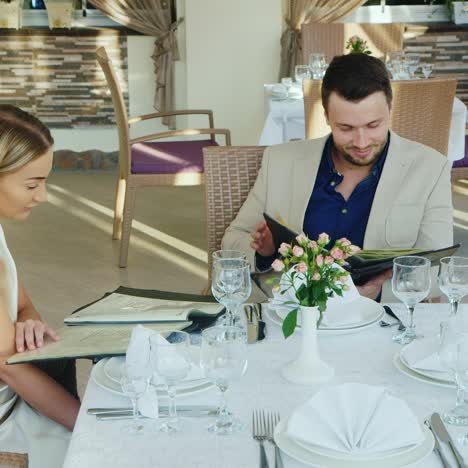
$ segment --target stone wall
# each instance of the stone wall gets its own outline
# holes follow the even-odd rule
[[[468,27],[459,26],[449,23],[429,23],[425,25],[419,25],[407,24],[404,43],[404,48],[407,53],[419,56],[422,60],[434,62],[434,71],[433,76],[442,77],[454,77],[458,79],[457,92],[457,96],[468,105]]]
[[[114,112],[108,86],[95,56],[95,49],[104,45],[113,62],[128,106],[127,37],[124,31],[107,29],[40,30],[22,30],[16,31],[0,29],[0,103],[14,104],[37,115],[51,128],[70,128],[96,126],[102,127],[115,124]]]

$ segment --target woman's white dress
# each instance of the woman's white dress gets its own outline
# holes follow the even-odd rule
[[[0,381],[0,452],[29,453],[29,468],[57,468],[62,467],[69,441],[70,433],[66,428],[34,410],[9,387]],[[2,228],[0,225],[0,261],[4,263],[6,269],[9,295],[7,299],[10,317],[14,322],[17,318],[18,296],[18,284],[16,266],[7,246]]]

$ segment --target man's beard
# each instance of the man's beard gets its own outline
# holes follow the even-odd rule
[[[365,159],[355,157],[349,152],[348,152],[346,147],[335,147],[338,153],[342,155],[345,160],[350,163],[357,166],[364,167],[373,165],[379,158],[386,144],[386,139],[382,142],[376,143],[368,146],[367,149],[372,148],[371,154]],[[350,149],[355,147],[347,147]]]

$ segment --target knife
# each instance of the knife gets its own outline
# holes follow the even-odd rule
[[[258,325],[258,341],[263,340],[266,336],[266,325],[264,321],[263,322],[262,312],[262,308],[261,304],[257,303],[256,303],[254,304],[253,305],[254,311],[257,319]]]
[[[88,408],[87,414],[92,415],[106,414],[129,413],[133,412],[131,407],[96,407],[94,408]],[[217,411],[217,407],[210,405],[182,405],[177,407],[177,411],[180,412],[206,412]],[[169,407],[165,405],[159,406],[159,411],[164,413],[164,412],[168,413]]]
[[[444,468],[450,468],[450,466],[442,451],[437,437],[434,433],[429,421],[427,419],[425,422],[426,425],[433,434],[435,443],[434,450],[440,459],[442,464]]]
[[[253,322],[253,306],[251,305],[245,305],[245,312],[247,320],[247,340],[248,344],[250,344],[255,343],[258,339],[258,326],[257,324]]]
[[[111,413],[102,413],[96,414],[96,419],[100,421],[110,420],[114,420],[127,419],[133,418],[133,411],[127,411],[129,412]],[[205,417],[216,416],[218,413],[218,409],[213,409],[206,411],[199,410],[183,411],[177,411],[178,415],[184,417],[191,417],[195,418],[200,417]],[[165,418],[169,416],[168,411],[159,411],[159,418]],[[140,415],[138,418],[151,419]]]
[[[452,451],[457,461],[458,466],[461,468],[465,468],[465,464],[463,459],[454,444],[449,434],[446,429],[444,424],[439,414],[437,413],[433,413],[430,419],[432,428],[441,441],[448,444]]]

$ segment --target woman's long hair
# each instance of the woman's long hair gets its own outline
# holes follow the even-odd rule
[[[37,118],[13,105],[0,105],[0,175],[5,173],[14,171],[19,169],[33,160],[43,155],[50,149],[54,142],[49,129]]]

